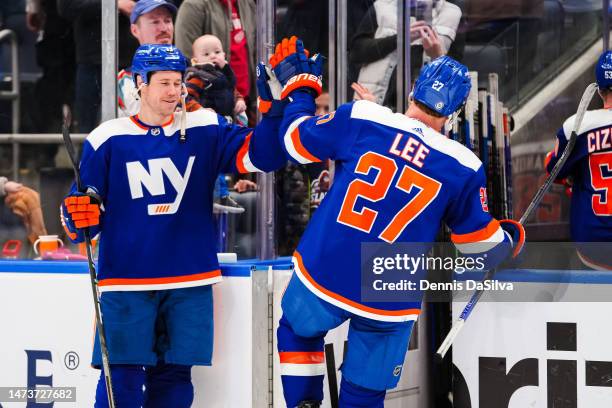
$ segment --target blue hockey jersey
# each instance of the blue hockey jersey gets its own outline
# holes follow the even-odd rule
[[[287,161],[278,138],[279,118],[264,118],[255,130],[228,124],[225,119],[208,110],[187,113],[186,141],[179,141],[180,113],[174,114],[170,121],[162,126],[147,126],[135,116],[111,120],[103,123],[89,134],[84,144],[80,168],[83,185],[94,191],[101,198],[103,211],[100,227],[98,278],[100,291],[121,290],[152,290],[187,287],[211,284],[222,280],[216,254],[216,243],[212,209],[214,183],[219,173],[269,171],[279,168]]]
[[[360,274],[362,242],[433,242],[443,220],[451,227],[453,243],[464,253],[479,252],[493,248],[510,239],[488,212],[486,197],[486,182],[482,163],[469,149],[449,139],[418,121],[368,101],[360,101],[340,106],[335,112],[319,117],[311,117],[315,107],[310,96],[296,91],[291,96],[293,100],[287,107],[280,131],[284,147],[292,160],[298,163],[316,162],[330,158],[336,161],[334,182],[309,224],[294,255],[295,271],[300,280],[315,294],[329,303],[361,316],[384,321],[398,321],[415,320],[420,312],[420,302],[368,302],[361,299]]]
[[[577,140],[572,152],[558,175],[557,180],[572,178],[572,191],[570,217],[570,224],[572,240],[576,242],[612,242],[612,109],[601,109],[586,112],[580,127]],[[575,115],[567,119],[557,134],[555,149],[547,157],[546,169],[549,173],[556,163],[566,147],[573,128],[575,119]],[[589,260],[582,258],[588,264],[594,264]]]

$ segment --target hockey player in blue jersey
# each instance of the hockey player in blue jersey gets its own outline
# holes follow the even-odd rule
[[[280,132],[289,159],[302,164],[331,159],[337,161],[334,183],[311,220],[293,257],[295,270],[282,299],[282,316],[277,334],[283,390],[287,407],[318,407],[323,399],[324,357],[324,337],[329,330],[349,319],[348,347],[342,365],[342,377],[339,403],[341,407],[382,407],[386,391],[397,385],[413,325],[420,313],[420,302],[369,302],[361,300],[361,243],[366,242],[433,242],[442,221],[451,228],[453,241],[463,253],[493,251],[502,247],[516,255],[524,243],[524,230],[517,222],[510,220],[497,221],[488,212],[486,200],[486,182],[482,163],[469,149],[439,133],[448,117],[462,107],[470,90],[470,81],[466,67],[447,57],[436,59],[424,68],[416,82],[407,114],[395,113],[370,101],[359,101],[342,105],[334,112],[318,117],[314,116],[317,86],[296,87],[292,71],[310,72],[313,79],[320,74],[320,64],[303,53],[298,41],[296,56],[272,65],[289,99]]]
[[[600,246],[580,243],[597,242],[612,242],[612,51],[605,51],[598,60],[595,71],[599,94],[603,101],[603,108],[586,112],[577,132],[578,137],[574,147],[557,178],[560,183],[571,184],[571,202],[570,219],[571,237],[577,244],[579,257],[585,265],[593,269],[612,270],[612,255]],[[547,155],[545,162],[546,170],[550,172],[565,149],[573,128],[576,114],[564,121],[563,127],[557,133],[555,149]]]
[[[138,115],[106,121],[90,133],[84,143],[80,168],[82,183],[88,189],[86,194],[73,190],[62,203],[61,216],[70,237],[74,242],[83,241],[84,228],[89,228],[92,237],[100,230],[98,278],[116,405],[121,408],[136,407],[185,408],[191,406],[194,394],[191,379],[191,366],[211,364],[213,340],[212,284],[222,279],[215,249],[215,235],[212,207],[213,186],[219,173],[269,171],[280,168],[287,161],[277,136],[282,114],[281,102],[272,100],[266,74],[262,72],[258,79],[258,88],[268,111],[254,130],[229,124],[222,117],[204,108],[190,113],[174,112],[184,91],[183,78],[186,67],[185,58],[176,47],[169,45],[143,45],[136,51],[133,61],[134,78],[141,95],[141,106]],[[105,383],[101,375],[96,394],[96,407],[108,407]],[[101,366],[100,343],[95,341],[93,365]]]

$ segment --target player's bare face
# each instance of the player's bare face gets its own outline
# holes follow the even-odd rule
[[[181,73],[173,71],[160,71],[152,74],[148,86],[144,87],[141,92],[142,100],[141,112],[147,114],[156,116],[163,119],[173,114],[180,100],[182,89],[182,80]]]
[[[169,10],[164,7],[159,7],[139,17],[135,24],[131,24],[131,31],[135,38],[137,38],[140,44],[172,44],[173,40],[173,34],[174,30],[173,25],[172,16]]]

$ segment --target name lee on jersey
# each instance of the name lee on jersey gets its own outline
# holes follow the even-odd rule
[[[422,168],[424,164],[423,162],[429,153],[430,151],[427,147],[413,137],[399,133],[398,133],[395,138],[392,145],[389,150],[390,154],[397,156],[418,167]]]

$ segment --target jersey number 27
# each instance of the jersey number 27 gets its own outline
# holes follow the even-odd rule
[[[373,203],[384,200],[390,188],[398,169],[396,162],[388,157],[370,151],[361,156],[356,167],[355,172],[359,174],[367,175],[373,170],[378,171],[375,180],[371,183],[358,179],[354,180],[349,184],[337,221],[345,225],[365,232],[370,233],[379,212],[365,206],[359,211],[355,210],[356,201],[360,197]],[[390,222],[377,237],[390,243],[395,241],[409,224],[437,197],[441,187],[441,183],[408,166],[404,166],[394,187],[409,194],[414,186],[419,189],[418,193],[402,208],[395,215]]]

